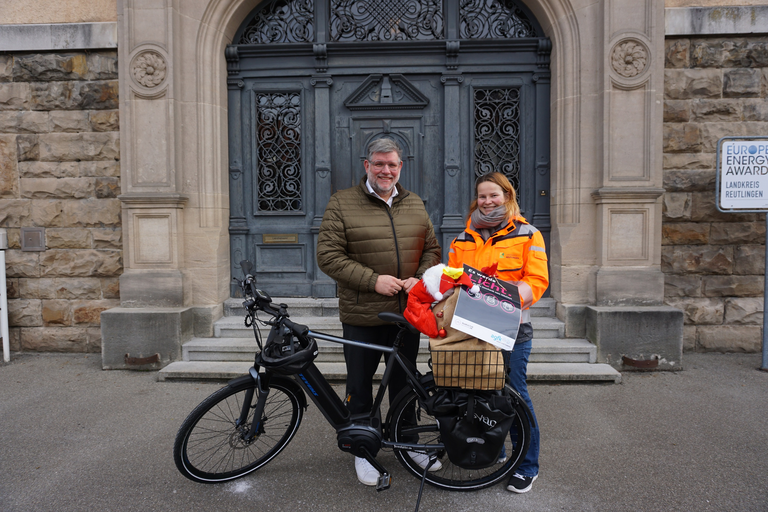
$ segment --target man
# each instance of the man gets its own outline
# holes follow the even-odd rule
[[[402,151],[394,140],[384,138],[370,142],[364,164],[366,175],[357,186],[339,191],[332,196],[325,211],[318,238],[317,259],[320,269],[337,282],[339,305],[344,338],[375,344],[391,346],[399,329],[380,320],[377,313],[386,311],[403,313],[407,302],[406,293],[416,284],[426,269],[441,262],[441,250],[422,200],[415,194],[402,188],[398,183],[402,166]],[[368,413],[372,406],[372,380],[382,356],[380,352],[344,345],[347,374],[347,406],[351,414]],[[364,485],[376,485],[379,474],[364,458],[356,457],[355,465],[358,478]],[[415,365],[420,336],[408,332],[400,353]],[[389,387],[390,404],[407,382],[400,366],[393,369]],[[427,455],[412,453],[411,457],[424,468],[428,461]],[[440,469],[439,461],[429,469]]]

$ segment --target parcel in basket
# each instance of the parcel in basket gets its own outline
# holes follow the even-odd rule
[[[511,350],[520,322],[519,297],[515,286],[496,279],[468,266],[459,269],[438,265],[427,270],[422,279],[410,292],[405,316],[408,321],[430,338],[430,348],[436,386],[457,387],[465,389],[500,389],[504,386],[505,378],[502,353],[498,346]]]

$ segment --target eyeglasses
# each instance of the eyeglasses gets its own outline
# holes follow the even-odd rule
[[[400,163],[376,161],[371,163],[372,167],[377,170],[382,170],[386,167],[391,170],[396,170],[402,164]]]

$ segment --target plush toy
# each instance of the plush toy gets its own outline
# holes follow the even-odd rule
[[[407,306],[404,314],[405,318],[421,332],[431,338],[436,338],[441,335],[445,336],[445,330],[438,330],[437,322],[431,308],[433,304],[440,301],[452,292],[455,287],[462,285],[469,287],[472,293],[479,293],[479,286],[472,283],[468,275],[464,273],[463,269],[448,267],[442,263],[426,270],[421,280],[411,290],[408,296]]]

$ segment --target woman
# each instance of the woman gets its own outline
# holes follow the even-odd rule
[[[540,232],[521,217],[515,191],[508,179],[502,173],[494,172],[480,177],[476,183],[476,199],[472,202],[466,229],[451,244],[448,266],[459,268],[466,264],[477,269],[482,269],[496,265],[496,276],[517,286],[520,296],[523,313],[513,352],[508,352],[511,385],[520,393],[533,414],[533,407],[528,393],[526,381],[527,365],[531,349],[533,335],[529,307],[541,298],[548,286],[547,258],[543,238]],[[538,476],[539,434],[538,425],[534,413],[530,447],[524,460],[510,479],[507,488],[510,492],[527,493]]]

